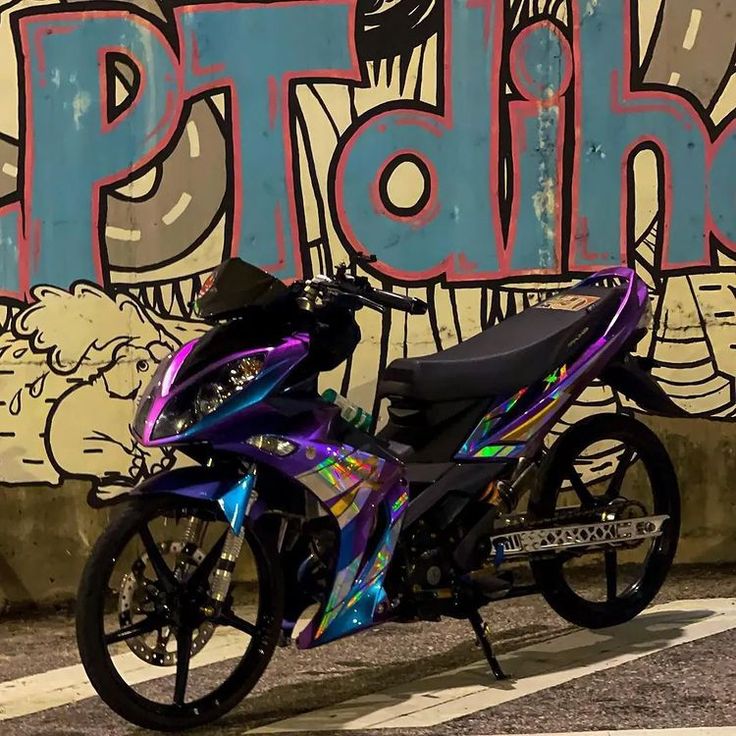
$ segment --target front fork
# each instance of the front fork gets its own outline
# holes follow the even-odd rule
[[[231,527],[227,532],[227,536],[216,568],[210,596],[216,611],[220,610],[226,599],[229,591],[232,575],[242,548],[244,537],[242,527],[237,535]]]
[[[219,613],[228,596],[233,573],[242,548],[244,537],[244,524],[247,514],[257,497],[255,489],[256,475],[256,465],[251,465],[241,480],[218,500],[218,504],[223,512],[229,524],[224,543],[214,572],[210,598],[215,613]]]

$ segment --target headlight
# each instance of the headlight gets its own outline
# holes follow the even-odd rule
[[[180,435],[203,418],[215,412],[249,385],[262,369],[264,362],[264,354],[247,356],[230,362],[211,372],[205,381],[183,390],[170,400],[156,421],[152,434],[152,439]]]
[[[218,409],[235,394],[246,386],[256,377],[263,367],[263,356],[250,356],[228,364],[215,375],[212,381],[202,384],[198,389],[195,402],[195,409],[200,418],[212,413]]]
[[[296,444],[285,438],[273,435],[258,435],[248,438],[247,443],[264,452],[279,457],[285,457],[293,453],[298,449]]]

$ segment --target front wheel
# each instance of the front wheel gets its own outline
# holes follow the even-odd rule
[[[77,600],[77,639],[82,663],[93,687],[108,706],[131,723],[149,729],[178,732],[213,721],[237,705],[258,682],[273,653],[282,621],[283,587],[274,545],[251,529],[245,529],[242,551],[232,580],[256,577],[256,585],[234,584],[219,611],[210,598],[216,567],[229,530],[216,507],[172,496],[133,499],[99,538],[84,569]]]
[[[659,536],[635,542],[596,545],[586,550],[562,551],[550,556],[531,557],[530,563],[536,584],[549,605],[563,618],[578,626],[593,629],[617,625],[632,619],[651,603],[659,591],[670,569],[677,547],[680,525],[680,500],[676,474],[666,449],[654,433],[633,417],[611,414],[591,417],[569,428],[553,446],[543,468],[538,488],[530,504],[529,519],[549,527],[543,520],[572,518],[625,519],[664,515],[668,517]]]

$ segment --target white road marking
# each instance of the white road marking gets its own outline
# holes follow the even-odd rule
[[[653,729],[619,730],[551,733],[537,734],[519,734],[515,736],[736,736],[736,727],[731,726],[723,727],[702,727],[680,728]],[[466,736],[497,736],[490,734],[469,734]]]
[[[129,229],[108,225],[105,231],[106,237],[112,239],[121,241],[132,242],[140,241],[142,236],[141,231],[136,229]]]
[[[162,216],[162,221],[167,225],[171,225],[182,215],[189,205],[192,200],[192,196],[188,192],[184,191],[181,194],[179,199],[169,211]]]
[[[700,27],[703,14],[702,10],[693,7],[691,14],[689,25],[682,44],[683,48],[689,51],[694,47]]]
[[[0,721],[12,719],[77,702],[96,695],[81,665],[74,665],[0,683]],[[244,634],[230,629],[219,629],[206,647],[191,660],[191,668],[195,669],[242,656],[248,640]],[[176,669],[156,667],[148,664],[129,652],[112,657],[117,670],[129,684],[138,684],[173,675]],[[238,607],[238,611],[245,619],[254,620],[257,614],[254,606]],[[306,624],[306,620],[300,620],[296,627],[300,630]]]
[[[654,607],[630,623],[613,629],[594,632],[582,630],[545,642],[526,647],[501,657],[502,664],[514,680],[500,683],[492,681],[486,662],[481,662],[336,705],[248,731],[261,734],[293,732],[429,727],[475,713],[572,680],[633,661],[668,648],[721,633],[736,627],[736,599],[716,599],[697,601],[683,601]]]
[[[190,158],[198,158],[200,155],[200,145],[198,128],[195,121],[191,120],[187,123],[186,128],[189,144],[190,154]]]
[[[18,174],[18,167],[8,162],[5,162],[2,167],[2,172],[11,177],[16,178]]]
[[[96,693],[89,682],[81,665],[75,665],[0,683],[0,721],[16,718],[93,697]],[[244,636],[238,632],[228,633],[216,637],[191,662],[192,669],[212,664],[241,655],[244,651]],[[129,684],[138,684],[174,674],[174,668],[153,667],[130,652],[113,657],[117,669]]]
[[[671,73],[668,84],[671,86],[677,86],[679,83],[681,78],[681,74],[680,73],[675,71]]]

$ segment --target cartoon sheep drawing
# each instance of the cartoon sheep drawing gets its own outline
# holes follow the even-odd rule
[[[4,484],[31,483],[58,485],[69,477],[90,479],[98,499],[112,498],[150,473],[172,465],[175,459],[172,451],[140,447],[128,431],[138,397],[161,359],[175,348],[204,331],[204,324],[166,319],[141,306],[127,294],[108,295],[95,284],[77,283],[68,290],[51,286],[37,286],[32,292],[33,302],[16,313],[9,330],[0,336],[0,433],[0,459]]]

